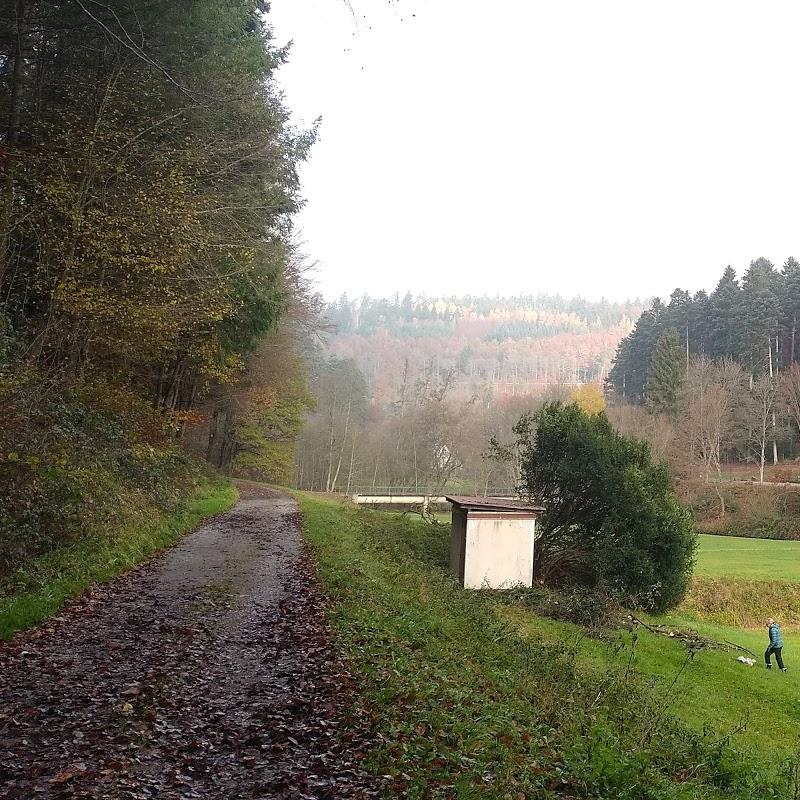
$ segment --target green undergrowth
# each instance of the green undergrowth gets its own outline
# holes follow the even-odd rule
[[[35,625],[58,611],[66,601],[82,593],[93,584],[108,581],[134,567],[175,542],[204,519],[229,509],[237,499],[236,489],[226,480],[206,480],[199,483],[188,497],[173,510],[166,512],[153,505],[130,509],[125,523],[112,531],[94,533],[30,561],[5,577],[0,584],[0,639],[8,639],[18,631]]]
[[[779,581],[759,581],[725,578],[698,577],[693,580],[689,591],[680,608],[689,616],[705,621],[722,625],[761,631],[762,639],[766,618],[772,617],[778,620],[784,630],[800,630],[800,583],[790,583]]]
[[[679,486],[681,496],[685,504],[691,511],[697,530],[702,533],[763,539],[800,539],[800,486],[768,483],[722,483],[685,483]],[[795,478],[797,474],[790,470],[786,475],[774,474],[775,479]],[[744,472],[739,479],[754,481],[757,476],[753,473]],[[720,494],[725,500],[725,513],[721,514]]]
[[[379,743],[368,755],[367,767],[386,778],[389,792],[412,798],[626,798],[644,800],[660,798],[785,797],[794,787],[786,758],[758,757],[753,750],[729,742],[730,726],[712,713],[707,720],[682,718],[675,707],[687,658],[664,662],[663,675],[643,668],[641,634],[634,643],[619,637],[605,642],[590,638],[579,626],[547,620],[492,593],[463,591],[446,573],[447,529],[405,517],[354,508],[301,494],[305,532],[318,560],[321,579],[331,598],[330,620],[338,643],[358,677]],[[665,638],[652,646],[674,649],[680,657],[680,645]],[[768,714],[769,702],[753,711]],[[709,683],[709,693],[721,687]]]

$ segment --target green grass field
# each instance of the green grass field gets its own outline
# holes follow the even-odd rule
[[[702,534],[699,538],[699,545],[695,574],[699,576],[740,578],[750,580],[759,580],[793,582],[800,583],[800,541],[760,539]]]
[[[689,660],[684,645],[641,629],[634,647],[628,633],[620,633],[618,638],[642,675],[657,679],[660,686],[675,680],[670,707],[679,717],[697,729],[712,727],[722,736],[730,734],[737,745],[765,753],[793,753],[800,750],[800,728],[796,723],[800,710],[800,631],[794,631],[791,625],[784,625],[785,659],[790,672],[766,671],[762,657],[767,644],[766,616],[795,619],[796,609],[786,604],[796,602],[796,587],[785,584],[800,583],[800,542],[707,535],[699,535],[695,584],[711,592],[725,610],[722,614],[692,603],[668,615],[646,618],[652,622],[696,631],[712,640],[733,642],[754,652],[757,666],[747,667],[736,660],[738,652],[702,651]],[[514,609],[513,620],[525,631],[547,641],[579,642],[578,655],[587,665],[605,668],[613,661],[613,648],[585,639],[583,629]],[[747,602],[757,610],[750,626],[723,624],[716,620],[729,616],[731,607]],[[764,594],[773,599],[774,607],[762,601]]]
[[[409,797],[561,797],[633,798],[792,797],[800,785],[785,772],[800,748],[800,635],[785,634],[789,674],[765,670],[761,660],[767,632],[710,622],[696,608],[648,621],[693,628],[711,639],[734,641],[757,654],[757,667],[737,663],[737,653],[707,650],[691,655],[682,642],[643,629],[610,631],[604,639],[590,638],[584,628],[543,617],[494,593],[464,591],[446,574],[447,528],[427,525],[415,517],[350,509],[339,504],[301,497],[307,535],[318,558],[323,583],[334,601],[331,623],[363,690],[383,744],[371,753],[369,764],[378,774],[391,775],[393,788]],[[737,543],[706,536],[700,546],[701,580],[712,580],[714,570],[743,575],[746,586],[759,574],[757,565],[736,555]],[[786,551],[784,542],[758,542],[766,553]],[[787,581],[791,563],[784,558]]]
[[[791,671],[784,674],[774,668],[769,672],[764,667],[763,654],[767,641],[766,632],[755,632],[698,621],[679,614],[650,617],[646,621],[666,624],[678,628],[690,628],[713,640],[733,642],[754,651],[757,665],[749,667],[736,661],[739,652],[701,651],[691,657],[682,643],[638,628],[635,644],[629,631],[621,631],[606,642],[586,638],[584,630],[578,626],[543,618],[524,609],[512,608],[500,611],[522,633],[540,642],[563,642],[577,653],[577,661],[587,669],[602,671],[628,658],[641,676],[654,679],[653,692],[662,697],[669,710],[697,731],[711,730],[721,739],[728,736],[737,747],[771,758],[782,755],[788,757],[800,750],[800,729],[797,724],[800,707],[800,635],[796,643],[787,635],[784,659]]]

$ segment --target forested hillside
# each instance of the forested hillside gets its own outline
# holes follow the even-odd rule
[[[727,266],[713,292],[699,291],[693,297],[685,290],[675,289],[666,306],[657,297],[640,316],[633,331],[620,344],[609,378],[616,394],[630,402],[643,403],[648,396],[647,383],[659,338],[670,329],[675,331],[682,350],[690,355],[703,355],[713,360],[732,359],[754,376],[788,368],[800,358],[800,344],[797,340],[798,316],[800,312],[800,263],[790,256],[780,270],[764,257],[751,262],[740,282],[733,267]]]
[[[762,257],[751,262],[739,281],[733,268],[727,267],[714,290],[693,295],[676,288],[666,306],[657,299],[641,315],[631,333],[620,344],[608,382],[611,417],[622,431],[647,438],[658,455],[669,460],[680,480],[684,497],[704,529],[773,536],[800,536],[796,518],[796,489],[751,491],[722,482],[723,477],[782,483],[796,481],[800,474],[793,462],[797,456],[800,425],[800,346],[797,329],[800,306],[800,263],[790,256],[780,269]]]
[[[300,203],[296,168],[313,141],[313,132],[294,131],[273,77],[287,54],[272,43],[267,3],[213,0],[117,3],[23,1],[4,4],[0,20],[0,561],[0,576],[26,559],[91,532],[112,530],[133,513],[148,517],[174,507],[199,478],[187,449],[225,469],[241,454],[271,463],[277,473],[291,471],[291,444],[308,401],[291,329],[308,309],[301,271],[291,242],[292,218]]]
[[[298,447],[297,482],[301,487],[337,491],[389,487],[439,491],[446,486],[478,491],[513,488],[517,478],[513,459],[484,458],[494,441],[505,443],[513,439],[512,426],[547,397],[569,397],[585,385],[599,385],[606,376],[617,344],[629,332],[641,306],[636,303],[593,302],[545,295],[509,297],[415,297],[408,293],[403,299],[341,298],[324,310],[329,329],[324,348],[313,357],[311,388],[318,401]]]
[[[558,383],[572,385],[604,381],[620,338],[628,334],[642,307],[640,303],[595,302],[544,295],[500,298],[485,296],[415,297],[409,293],[401,299],[343,298],[327,306],[326,315],[333,329],[327,350],[338,358],[353,358],[367,380],[372,396],[381,401],[391,400],[404,382],[451,373],[454,392],[465,398],[490,385],[495,395],[541,393],[544,388]]]

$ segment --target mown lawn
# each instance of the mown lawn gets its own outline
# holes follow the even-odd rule
[[[446,572],[447,528],[431,526],[409,517],[363,510],[300,495],[306,535],[316,555],[323,583],[333,602],[329,621],[358,679],[379,743],[369,755],[368,766],[388,779],[388,789],[408,797],[587,798],[743,798],[792,796],[795,787],[785,769],[798,737],[789,723],[797,677],[739,665],[730,654],[702,652],[690,659],[681,643],[646,632],[611,634],[607,642],[589,638],[580,627],[546,619],[495,594],[461,590]],[[759,633],[737,638],[759,652]],[[732,747],[726,741],[752,711],[748,729],[735,734]]]
[[[800,583],[800,541],[761,539],[701,534],[699,538],[698,556],[695,571],[697,576],[728,577],[757,580],[795,582]]]

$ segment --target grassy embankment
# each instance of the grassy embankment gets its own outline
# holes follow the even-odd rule
[[[694,582],[685,602],[675,612],[648,620],[678,628],[691,628],[712,640],[734,642],[754,652],[757,666],[750,668],[736,662],[736,652],[705,651],[688,660],[686,650],[681,643],[641,631],[636,644],[636,664],[641,673],[668,682],[682,669],[673,706],[674,712],[698,730],[707,725],[721,732],[737,731],[731,736],[737,745],[771,757],[800,751],[800,729],[797,725],[800,697],[800,542],[766,540],[700,535]],[[561,638],[574,641],[582,637],[581,629],[514,609],[504,613],[526,634],[546,641]],[[765,617],[773,616],[782,622],[786,646],[784,652],[790,673],[768,672],[763,667],[763,652],[767,643]],[[588,666],[605,667],[608,649],[597,642],[582,640],[579,656]],[[630,636],[621,632],[620,639],[630,642]]]
[[[693,516],[697,530],[702,533],[761,538],[800,540],[800,484],[787,484],[779,482],[768,482],[762,485],[750,482],[724,481],[710,484],[700,483],[678,485],[681,499]],[[720,495],[725,499],[725,514],[721,516]],[[784,477],[773,472],[772,477]],[[790,472],[791,478],[796,477],[795,472]]]
[[[236,489],[227,481],[206,481],[197,486],[189,498],[169,513],[160,513],[153,507],[130,518],[128,522],[112,534],[95,534],[80,539],[74,543],[54,550],[28,563],[10,575],[0,586],[0,639],[10,638],[15,632],[33,626],[59,610],[66,601],[82,593],[94,583],[108,581],[139,564],[175,542],[204,519],[229,509],[237,499]]]
[[[359,676],[383,744],[370,753],[369,764],[377,773],[391,775],[394,788],[413,797],[540,797],[691,798],[781,796],[794,788],[784,767],[798,741],[791,714],[798,677],[739,665],[732,653],[700,652],[691,659],[682,643],[641,630],[634,636],[621,630],[604,641],[589,638],[580,626],[556,622],[490,593],[463,592],[446,573],[447,530],[395,515],[354,509],[301,495],[306,534],[318,557],[323,583],[335,602],[330,616],[339,641]],[[764,633],[735,631],[702,622],[705,634],[734,639],[759,653]],[[753,715],[747,728],[738,732],[749,711]],[[672,616],[672,623],[687,622],[686,616]]]

